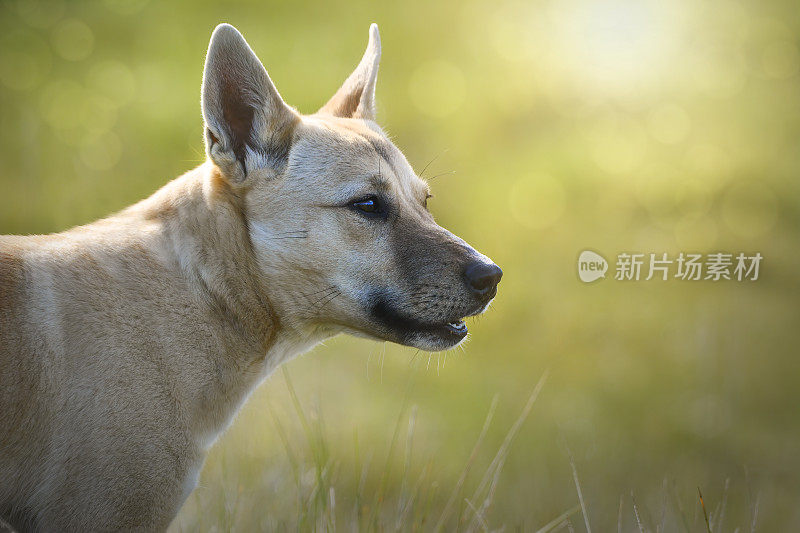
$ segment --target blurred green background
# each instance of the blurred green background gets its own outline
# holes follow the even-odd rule
[[[431,529],[443,518],[444,527],[535,531],[554,519],[554,529],[585,529],[584,509],[557,519],[579,503],[576,477],[592,531],[704,531],[706,527],[697,489],[701,488],[713,531],[786,531],[800,529],[800,49],[800,5],[791,0],[613,0],[334,2],[125,1],[1,1],[0,13],[0,233],[46,233],[89,222],[139,200],[204,159],[199,94],[205,48],[214,25],[227,21],[242,30],[287,101],[305,113],[321,106],[355,66],[366,44],[368,24],[380,25],[384,53],[378,85],[379,120],[419,172],[431,159],[432,210],[439,222],[494,259],[506,272],[496,302],[486,316],[473,322],[466,350],[425,356],[396,346],[338,337],[286,366],[258,389],[210,454],[199,485],[172,526],[176,530],[333,529]],[[576,256],[589,247],[612,261],[619,252],[760,252],[764,258],[759,281],[578,281]],[[537,382],[549,369],[549,378],[507,452],[501,446]],[[472,451],[496,396],[494,416],[477,453]]]

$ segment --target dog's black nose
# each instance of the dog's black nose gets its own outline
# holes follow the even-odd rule
[[[494,297],[496,293],[496,288],[502,277],[502,271],[495,263],[475,262],[467,267],[465,271],[466,278],[470,287],[477,295],[482,296]]]

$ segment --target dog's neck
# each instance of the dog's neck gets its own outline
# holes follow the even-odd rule
[[[220,344],[220,353],[206,354],[215,360],[218,375],[208,391],[191,393],[205,398],[189,417],[200,441],[210,443],[226,425],[249,393],[281,363],[309,349],[326,337],[322,332],[304,332],[285,326],[269,299],[268,290],[256,264],[245,215],[243,198],[224,178],[213,164],[207,162],[166,185],[149,198],[120,213],[119,218],[131,217],[138,227],[142,220],[155,222],[161,246],[181,272],[180,276],[210,320],[207,326]]]
[[[268,289],[258,268],[250,239],[245,211],[243,193],[230,184],[213,163],[207,162],[167,184],[151,196],[120,213],[117,217],[151,221],[157,224],[166,252],[181,271],[189,288],[207,308],[210,316],[215,317],[222,334],[232,343],[248,353],[237,354],[237,358],[250,360],[241,362],[253,363],[253,359],[270,357],[270,351],[279,339],[284,326],[269,298]]]

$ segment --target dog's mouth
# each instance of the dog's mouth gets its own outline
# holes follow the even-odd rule
[[[417,333],[421,332],[433,334],[445,341],[449,341],[460,342],[468,333],[468,327],[463,319],[456,320],[443,323],[436,323],[426,325],[422,324],[416,330]]]
[[[467,312],[462,316],[455,316],[440,322],[420,319],[408,316],[394,307],[388,299],[379,297],[374,299],[371,308],[371,315],[388,329],[398,339],[391,339],[400,343],[428,350],[439,350],[451,348],[463,340],[468,335],[468,328],[463,317],[478,314],[482,309],[475,312]]]
[[[448,322],[445,326],[448,332],[454,335],[458,335],[462,337],[468,333],[468,329],[463,319],[461,319],[455,322]]]

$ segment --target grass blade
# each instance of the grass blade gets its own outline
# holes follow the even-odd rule
[[[464,468],[457,482],[433,531],[441,531],[452,510],[452,508],[460,493],[466,478],[477,455],[481,445],[487,433],[494,415],[498,402],[498,395],[495,395],[491,404],[482,429]]]
[[[587,533],[591,533],[591,529],[589,521],[588,514],[583,496],[575,463],[574,459],[568,448],[567,450],[568,455],[570,463],[572,469],[573,477],[580,505],[582,512]]]
[[[519,416],[508,432],[504,440],[471,499],[472,503],[480,500],[483,493],[489,486],[489,490],[481,508],[485,511],[490,505],[494,487],[508,453],[510,446],[523,423],[527,418],[548,376],[548,372],[545,371],[532,392],[527,402]],[[470,531],[477,525],[478,515],[474,515],[471,523],[467,530]]]
[[[536,531],[536,533],[549,533],[562,524],[570,517],[574,514],[580,509],[580,505],[576,505],[549,522],[541,528]]]
[[[706,508],[700,487],[698,485],[698,492],[701,505],[705,521],[706,527],[708,533],[712,533]]]

